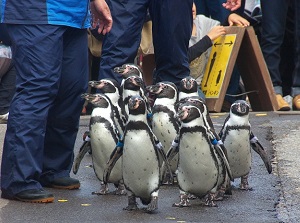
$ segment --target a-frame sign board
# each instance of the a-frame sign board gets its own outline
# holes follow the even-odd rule
[[[206,102],[210,112],[220,112],[229,83],[233,69],[235,64],[237,64],[246,92],[253,92],[248,94],[248,97],[253,111],[271,111],[278,110],[278,106],[275,94],[267,67],[263,58],[259,43],[255,33],[253,27],[226,27],[227,31],[226,35],[217,39],[214,43],[212,47],[209,59],[201,85],[201,87],[206,96]]]

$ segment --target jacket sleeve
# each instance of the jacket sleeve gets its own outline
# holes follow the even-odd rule
[[[188,57],[189,63],[198,57],[203,53],[209,48],[212,46],[212,42],[210,38],[206,35],[195,44],[193,46],[189,47],[188,52]]]

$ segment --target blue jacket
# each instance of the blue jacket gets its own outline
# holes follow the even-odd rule
[[[1,5],[0,6],[0,22],[15,24],[44,24],[61,25],[73,27],[78,28],[86,28],[90,26],[89,0],[0,0]]]

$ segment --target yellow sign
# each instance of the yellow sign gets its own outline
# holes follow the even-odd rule
[[[236,34],[230,34],[223,36],[221,36],[214,41],[205,71],[201,84],[201,88],[207,98],[218,98],[222,88],[223,82],[228,64],[230,57],[236,38]]]

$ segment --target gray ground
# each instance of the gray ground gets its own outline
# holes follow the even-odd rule
[[[138,211],[129,212],[122,210],[127,204],[127,197],[110,195],[102,196],[92,195],[91,192],[99,190],[99,182],[91,167],[91,156],[87,154],[84,158],[76,176],[81,182],[81,190],[71,191],[47,189],[55,194],[55,202],[50,204],[33,204],[0,199],[0,222],[32,222],[115,222],[185,222],[258,222],[274,223],[285,222],[300,222],[300,209],[298,203],[300,197],[299,184],[300,178],[298,169],[300,153],[299,149],[300,127],[300,112],[279,113],[270,112],[266,113],[251,113],[250,121],[254,132],[267,150],[272,161],[273,173],[268,174],[260,157],[254,151],[252,169],[249,179],[249,184],[253,187],[253,191],[238,191],[239,180],[234,181],[233,195],[218,203],[218,207],[205,207],[201,199],[191,200],[192,206],[188,208],[175,208],[171,205],[179,200],[178,186],[162,186],[159,193],[159,210],[153,214],[149,214]],[[81,118],[81,124],[75,147],[76,155],[82,142],[82,134],[87,130],[89,116]],[[223,113],[212,114],[212,118],[216,128],[220,129],[227,114]],[[0,125],[0,142],[2,146],[6,125]]]

